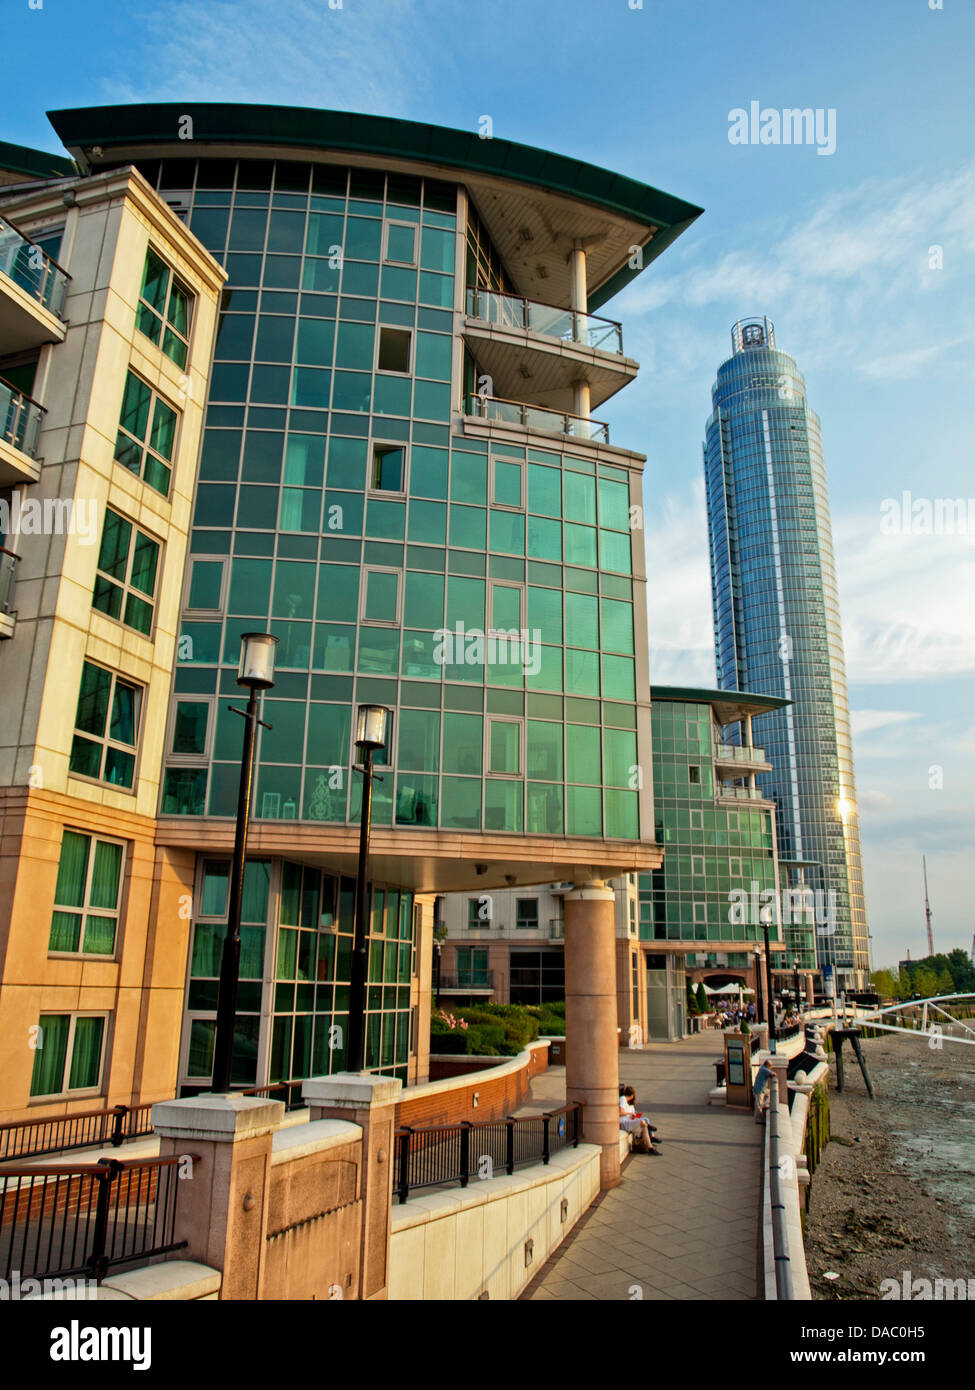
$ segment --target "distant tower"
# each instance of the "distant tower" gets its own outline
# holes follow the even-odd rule
[[[922,855],[922,861],[924,888],[925,915],[927,934],[928,956],[934,956],[933,930],[932,923],[933,919],[928,894],[926,871],[926,857]]]
[[[786,698],[791,705],[755,719],[755,742],[766,745],[774,771],[759,776],[759,785],[776,801],[779,858],[804,866],[806,883],[825,894],[835,893],[835,919],[817,927],[817,964],[833,966],[837,989],[868,987],[870,964],[869,938],[862,882],[859,829],[844,659],[819,417],[807,405],[804,379],[790,356],[776,349],[772,322],[761,318],[737,321],[732,331],[733,355],[718,368],[704,448],[718,686],[723,689],[761,692]]]

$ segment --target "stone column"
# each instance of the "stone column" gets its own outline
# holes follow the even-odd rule
[[[409,1084],[422,1084],[429,1080],[430,1025],[433,995],[433,972],[434,910],[436,894],[418,894],[414,898],[415,909],[418,913],[417,940],[415,958],[416,977],[413,982],[411,1000],[417,1009],[415,1042],[416,1056],[410,1063]]]
[[[302,1083],[302,1095],[308,1105],[310,1122],[321,1119],[343,1119],[362,1127],[362,1151],[359,1193],[362,1203],[362,1216],[358,1298],[362,1300],[384,1300],[387,1296],[394,1156],[395,1108],[403,1085],[398,1078],[362,1073],[338,1073],[329,1077],[310,1078]]]
[[[586,1141],[601,1145],[600,1182],[603,1189],[618,1185],[620,1178],[619,1149],[619,1044],[618,1040],[615,923],[615,895],[604,883],[596,881],[577,885],[564,895],[566,1024],[567,1044],[566,1101],[584,1101],[583,1124]]]
[[[179,1181],[174,1239],[189,1242],[179,1256],[222,1271],[221,1300],[257,1300],[260,1294],[273,1131],[279,1127],[286,1108],[282,1102],[242,1094],[207,1094],[157,1103],[152,1110],[153,1127],[160,1138],[160,1157],[192,1153],[200,1156],[190,1177]]]

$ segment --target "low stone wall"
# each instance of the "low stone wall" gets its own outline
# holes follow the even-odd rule
[[[553,1156],[548,1165],[536,1165],[513,1174],[475,1182],[468,1187],[430,1194],[393,1207],[388,1298],[397,1300],[454,1301],[481,1299],[512,1300],[524,1289],[600,1191],[600,1149],[598,1145],[582,1144]]]
[[[488,1061],[494,1065],[475,1073],[470,1072],[404,1089],[396,1105],[396,1123],[398,1127],[455,1124],[465,1121],[486,1121],[503,1118],[525,1102],[531,1079],[548,1068],[549,1039],[540,1039],[512,1059],[450,1058],[457,1061]]]

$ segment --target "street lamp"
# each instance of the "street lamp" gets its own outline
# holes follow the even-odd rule
[[[229,1091],[231,1082],[231,1068],[241,945],[240,924],[245,857],[252,787],[256,726],[270,727],[258,718],[258,692],[273,687],[274,656],[278,638],[265,633],[247,633],[242,635],[237,683],[250,691],[246,711],[230,708],[245,719],[245,727],[239,785],[227,928],[223,944],[214,1048],[212,1089],[217,1093]]]
[[[771,906],[766,906],[761,909],[759,914],[764,938],[765,962],[765,988],[766,992],[769,1038],[769,1051],[774,1054],[776,1050],[776,1037],[775,1010],[772,986],[772,975],[771,970],[769,929],[772,913]]]
[[[373,771],[372,757],[375,750],[386,746],[388,709],[377,705],[359,705],[357,712],[354,744],[362,753],[363,783],[361,805],[359,851],[356,884],[354,923],[354,940],[351,971],[349,1005],[347,1071],[358,1072],[365,1070],[365,994],[368,957],[366,918],[366,896]]]
[[[800,1012],[800,986],[798,970],[798,956],[795,955],[793,965],[795,1005],[797,1016]]]

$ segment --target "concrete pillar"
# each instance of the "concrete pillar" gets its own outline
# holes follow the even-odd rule
[[[585,315],[588,311],[587,262],[585,249],[580,246],[574,246],[570,253],[570,302],[572,310]],[[577,331],[577,340],[585,342],[585,333]]]
[[[206,1264],[222,1272],[221,1300],[255,1300],[261,1297],[262,1260],[265,1244],[272,1137],[282,1120],[285,1108],[283,1102],[233,1094],[206,1094],[154,1104],[151,1121],[160,1140],[160,1157],[192,1153],[200,1156],[190,1178],[179,1181],[174,1240],[189,1242],[179,1258]]]
[[[363,1130],[360,1187],[362,1211],[359,1300],[383,1300],[387,1298],[394,1156],[395,1109],[402,1087],[399,1078],[362,1073],[338,1073],[329,1077],[312,1078],[302,1082],[302,1096],[308,1105],[310,1122],[321,1119],[341,1119],[359,1125]]]
[[[587,420],[590,418],[591,406],[591,396],[589,383],[583,380],[573,381],[573,414]]]
[[[414,909],[418,915],[415,961],[416,976],[411,984],[411,1006],[417,1009],[415,1038],[416,1056],[410,1063],[409,1084],[422,1084],[429,1080],[430,1021],[433,1004],[433,972],[434,910],[436,894],[418,894],[414,898]],[[444,959],[441,966],[445,974],[450,967]]]
[[[602,1190],[618,1185],[620,1179],[619,1148],[619,1046],[618,1042],[615,921],[615,894],[600,881],[576,885],[564,895],[566,1026],[567,1041],[566,1102],[584,1101],[583,1124],[586,1141],[601,1145],[600,1181]]]

